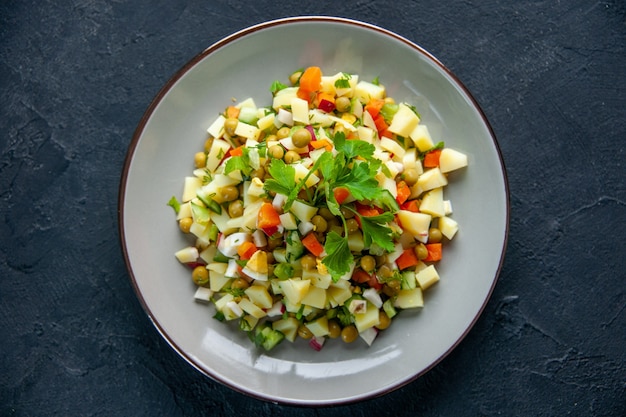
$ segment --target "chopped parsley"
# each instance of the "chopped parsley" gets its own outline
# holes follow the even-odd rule
[[[176,197],[174,196],[173,195],[169,201],[168,201],[167,205],[173,208],[176,214],[178,214],[180,210],[180,204]]]

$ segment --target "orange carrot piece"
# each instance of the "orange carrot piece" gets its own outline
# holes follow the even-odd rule
[[[320,68],[315,66],[311,66],[306,69],[301,76],[299,82],[299,89],[308,93],[315,92],[319,90],[321,86],[322,72]]]
[[[271,203],[267,202],[262,204],[259,210],[257,218],[257,227],[262,230],[267,234],[265,235],[271,236],[278,231],[278,226],[281,224],[279,215],[278,213]]]
[[[438,167],[439,165],[439,161],[441,153],[441,150],[437,149],[436,149],[425,154],[423,164],[425,168],[431,168]]]
[[[366,272],[362,269],[355,269],[353,273],[351,278],[353,282],[358,283],[363,283],[367,282],[371,279],[371,275]]]
[[[374,118],[374,122],[378,132],[379,132],[379,136],[381,136],[381,132],[383,132],[387,130],[389,126],[382,115],[383,114],[379,114]]]
[[[415,200],[409,200],[401,204],[400,208],[403,210],[414,212],[416,213],[419,212],[419,206],[418,201],[414,199]]]
[[[385,103],[385,99],[371,99],[365,106],[365,110],[369,112],[372,117],[372,118],[376,119]]]
[[[338,187],[333,189],[333,191],[334,197],[338,204],[343,204],[344,201],[349,197],[350,193],[350,192],[347,188],[343,187]]]
[[[304,247],[312,254],[317,257],[318,257],[323,253],[324,249],[320,242],[317,239],[313,232],[304,237],[301,241]]]
[[[317,95],[317,106],[318,108],[322,108],[322,110],[327,111],[326,109],[330,108],[330,111],[333,111],[335,108],[335,98],[336,97],[331,94],[325,93],[321,90]],[[331,104],[324,104],[324,100],[325,101]]]
[[[243,154],[243,145],[236,148],[234,148],[229,151],[229,155],[232,156],[242,156]]]
[[[240,259],[245,260],[249,260],[252,256],[257,250],[257,248],[254,243],[253,243],[249,241],[244,241],[239,247],[237,250],[238,256],[239,254]]]
[[[375,216],[376,216],[382,213],[381,212],[378,208],[358,203],[357,201],[356,205],[356,209],[358,213],[362,216],[368,217]]]
[[[403,251],[403,253],[396,259],[396,263],[399,269],[399,270],[403,270],[415,266],[420,262],[413,248],[408,248]]]
[[[322,139],[318,140],[312,141],[310,143],[311,147],[315,149],[325,148],[328,151],[332,151],[332,144],[326,139]]]
[[[434,262],[438,261],[442,259],[442,244],[440,243],[430,243],[432,244],[427,244],[425,245],[428,251],[428,256],[423,260],[429,262]]]
[[[315,95],[316,94],[300,89],[297,92],[297,97],[301,99],[305,100],[310,103]]]
[[[402,180],[397,183],[397,195],[396,200],[400,205],[407,201],[411,194],[411,190],[410,188],[404,180]]]
[[[226,118],[238,118],[240,111],[240,109],[234,106],[228,106],[225,113],[226,113]]]

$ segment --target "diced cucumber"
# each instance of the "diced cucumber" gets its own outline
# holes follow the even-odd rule
[[[303,255],[305,250],[304,246],[301,241],[298,231],[291,231],[287,233],[286,240],[286,254],[287,262],[292,262],[297,259],[299,259]]]
[[[283,333],[279,331],[274,329],[269,325],[269,324],[265,323],[256,327],[254,331],[249,332],[250,339],[254,342],[257,347],[262,347],[267,351],[271,350],[277,345],[284,340],[285,337]]]

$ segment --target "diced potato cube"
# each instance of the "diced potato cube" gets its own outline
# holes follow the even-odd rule
[[[338,117],[329,115],[329,119],[334,122],[339,124],[343,127],[344,127],[347,132],[356,132],[357,128],[353,125],[345,120]]]
[[[214,245],[209,245],[199,254],[200,258],[206,262],[207,264],[212,262],[216,253],[217,249],[218,248]]]
[[[207,131],[212,137],[217,138],[221,137],[223,135],[224,131],[224,124],[225,120],[226,120],[224,116],[220,114],[217,118],[210,126],[207,130]]]
[[[290,210],[299,220],[303,222],[307,222],[311,220],[314,215],[316,214],[318,209],[316,207],[308,205],[299,201],[294,201],[291,205]]]
[[[421,203],[419,207],[420,212],[432,215],[434,217],[441,217],[445,215],[445,209],[443,197],[443,191],[442,187],[438,187],[427,192],[423,197]]]
[[[423,297],[421,288],[417,287],[413,289],[400,290],[394,303],[395,307],[403,309],[423,307]]]
[[[209,285],[211,290],[215,292],[219,292],[231,279],[224,274],[213,270],[209,270]]]
[[[187,263],[196,261],[199,255],[197,248],[193,247],[194,246],[190,246],[179,250],[175,253],[175,257],[182,263]]]
[[[224,312],[226,305],[230,302],[234,300],[234,296],[231,294],[226,293],[228,294],[225,294],[219,299],[215,302],[215,306],[218,311]]]
[[[386,137],[382,137],[380,141],[380,146],[384,149],[395,155],[394,157],[403,158],[406,152],[404,148],[396,141],[392,139]]]
[[[435,188],[444,186],[448,184],[448,181],[446,177],[440,170],[438,167],[429,169],[422,174],[421,174],[416,184],[424,191],[428,191]]]
[[[432,148],[434,144],[428,129],[426,125],[418,124],[409,135],[413,141],[416,147],[420,152],[424,152]]]
[[[286,107],[291,106],[291,100],[297,96],[298,87],[288,87],[278,91],[274,97],[272,107],[277,110],[282,107]]]
[[[354,97],[364,104],[368,103],[371,99],[380,99],[384,98],[385,94],[385,87],[381,85],[377,85],[366,81],[361,81],[356,84],[354,91]]]
[[[229,150],[231,146],[227,141],[221,139],[215,138],[210,150],[207,156],[207,160],[206,167],[209,171],[214,172],[218,167],[221,161]]]
[[[440,168],[443,173],[449,172],[461,168],[468,166],[468,160],[467,155],[453,149],[448,148],[444,148],[441,152],[440,156],[439,163]]]
[[[301,301],[302,304],[321,309],[325,307],[327,300],[326,293],[325,289],[313,286],[310,286],[306,294]]]
[[[389,131],[403,137],[408,137],[419,123],[420,119],[414,111],[409,107],[405,104],[401,103],[388,128]]]
[[[259,136],[261,131],[258,127],[239,121],[235,130],[235,134],[244,138],[256,140]]]
[[[200,178],[194,177],[185,177],[182,197],[182,201],[187,202],[195,198],[198,189],[202,187],[202,182]]]
[[[293,117],[293,122],[298,122],[309,125],[309,119],[308,117],[309,113],[308,102],[298,97],[294,97],[291,101],[291,109]]]
[[[279,285],[284,295],[291,303],[296,304],[300,304],[305,296],[309,292],[310,284],[310,280],[304,280],[296,278],[293,278],[279,282]]]
[[[294,166],[295,170],[295,182],[299,182],[308,175],[307,180],[305,181],[305,185],[308,189],[312,187],[320,181],[319,177],[313,173],[309,174],[309,170],[302,164],[296,164],[292,166]]]
[[[274,113],[272,113],[260,118],[257,122],[257,127],[261,130],[266,130],[272,128],[274,125],[275,116]]]
[[[260,285],[254,284],[247,288],[244,292],[253,303],[259,307],[265,309],[271,308],[273,304],[272,298],[268,291],[265,287]]]
[[[282,226],[287,230],[297,230],[298,226],[295,217],[292,212],[288,212],[280,215],[279,216],[281,223]]]
[[[235,107],[241,109],[245,107],[250,108],[256,109],[257,107],[255,103],[253,98],[250,97],[238,103]]]
[[[329,287],[332,282],[332,276],[328,273],[323,274],[316,270],[304,269],[302,272],[302,278],[310,280],[311,284],[316,287],[325,289],[329,288]]]
[[[425,268],[419,271],[416,275],[416,279],[419,286],[423,290],[425,290],[434,284],[439,281],[440,278],[436,270],[434,265],[430,265]]]
[[[423,243],[426,243],[428,238],[428,232],[432,218],[431,215],[424,213],[417,213],[405,210],[398,211],[398,215],[402,228],[407,232],[413,235],[415,239]]]
[[[327,290],[328,299],[332,307],[341,306],[353,295],[349,288],[343,288],[335,286],[330,286]],[[345,280],[341,280],[338,282],[350,282]]]
[[[254,317],[258,319],[266,316],[265,311],[260,308],[254,303],[247,298],[242,298],[239,303],[239,307],[244,311]]]
[[[457,232],[459,227],[457,222],[451,218],[446,216],[442,216],[439,220],[438,226],[442,233],[446,238],[450,240],[454,237]]]
[[[310,109],[309,112],[309,123],[313,125],[317,125],[325,127],[331,126],[332,122],[327,114],[317,109]]]
[[[321,337],[325,336],[329,334],[328,321],[327,316],[323,316],[313,321],[304,324],[311,332],[315,337]]]
[[[355,325],[360,333],[361,332],[367,329],[375,326],[380,323],[379,318],[379,309],[375,307],[371,302],[367,302],[367,307],[365,313],[358,313],[354,314],[355,321]]]
[[[360,126],[358,127],[357,128],[357,134],[360,140],[370,143],[370,144],[374,142],[375,134],[374,130],[370,128],[364,126]]]

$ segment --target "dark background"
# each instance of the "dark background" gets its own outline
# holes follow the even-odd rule
[[[624,166],[626,134],[626,9],[624,1],[354,1],[273,2],[108,0],[34,1],[0,1],[0,412],[1,416],[93,415],[172,416],[194,415],[315,416],[415,415],[432,416],[621,416],[626,415],[626,244],[626,170]],[[325,409],[300,409],[256,401],[209,380],[177,356],[152,325],[135,296],[122,256],[117,227],[118,187],[126,150],[140,117],[164,83],[191,58],[219,39],[247,26],[280,17],[316,14],[354,18],[382,26],[410,39],[434,54],[459,77],[480,103],[499,140],[509,177],[511,209],[509,244],[499,282],[479,321],[457,349],[426,375],[388,395],[359,404]]]

